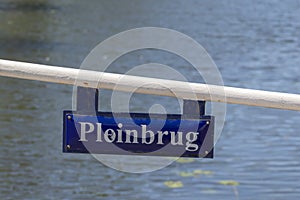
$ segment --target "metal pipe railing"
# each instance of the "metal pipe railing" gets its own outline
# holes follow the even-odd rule
[[[296,110],[300,111],[300,94],[293,94],[276,92],[220,86],[203,84],[153,78],[126,75],[102,72],[93,71],[70,68],[61,67],[37,64],[5,60],[0,60],[0,76],[10,77],[48,82],[62,84],[66,84],[92,88],[106,89],[140,93],[144,94],[148,94],[181,98],[183,99],[200,100],[255,106],[292,110]]]

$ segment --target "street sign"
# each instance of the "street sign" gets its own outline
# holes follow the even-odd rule
[[[127,114],[121,113],[98,112],[97,115],[87,115],[77,114],[71,111],[64,111],[64,140],[63,151],[73,153],[113,154],[128,155],[174,156],[189,157],[213,157],[213,126],[214,122],[213,117],[208,116],[204,116],[193,119],[185,119],[185,115],[168,115],[166,120],[164,115],[155,114],[151,114],[151,121],[148,114],[136,113],[132,113],[128,119]]]
[[[64,111],[63,118],[63,152],[68,153],[112,154],[121,155],[165,156],[174,157],[192,157],[213,158],[214,136],[214,117],[205,115],[205,102],[199,101],[184,100],[183,114],[169,114],[165,115],[161,114],[137,113],[124,113],[98,112],[98,90],[87,88],[78,88],[77,95],[77,111]]]

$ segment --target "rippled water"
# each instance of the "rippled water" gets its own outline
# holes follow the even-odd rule
[[[72,107],[72,87],[68,86],[0,77],[0,159],[0,199],[7,199],[133,199],[174,199],[294,199],[300,196],[300,151],[299,141],[300,117],[298,112],[233,105],[228,105],[226,125],[215,149],[215,158],[211,160],[193,160],[187,163],[177,162],[159,171],[143,174],[134,174],[124,173],[105,167],[88,155],[61,154],[62,134],[62,111]],[[131,28],[149,26],[156,26],[174,29],[189,35],[204,46],[217,64],[222,74],[225,85],[285,92],[299,93],[300,85],[299,71],[300,61],[300,20],[300,1],[174,1],[165,0],[157,2],[142,0],[83,1],[4,0],[0,2],[0,58],[66,66],[79,67],[83,59],[96,44],[112,35]],[[129,60],[121,60],[111,71],[123,73],[136,62]],[[166,63],[184,74],[191,73],[181,67],[185,64],[168,59]],[[164,181],[182,181],[183,187],[169,188]],[[196,176],[191,172],[200,169],[210,171]],[[234,180],[233,185],[219,184],[220,180]],[[143,110],[142,103],[132,107],[136,110]],[[170,109],[176,112],[176,108],[169,105]],[[109,106],[103,103],[104,109]]]

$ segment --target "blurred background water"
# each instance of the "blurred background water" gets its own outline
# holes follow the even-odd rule
[[[62,154],[62,111],[72,108],[72,86],[59,85],[0,77],[0,199],[142,199],[210,199],[294,199],[300,196],[300,151],[299,141],[300,117],[299,112],[234,105],[228,105],[226,124],[215,149],[215,158],[211,160],[182,160],[156,172],[141,174],[124,173],[105,167],[89,155],[80,155]],[[147,0],[100,1],[58,0],[0,0],[0,58],[72,67],[78,68],[85,57],[93,47],[108,37],[131,28],[150,26],[156,26],[174,29],[190,36],[202,44],[216,63],[223,77],[225,85],[232,86],[285,92],[298,93],[300,86],[299,70],[300,62],[300,2],[296,0],[280,1],[232,1],[162,0],[158,2]],[[136,62],[124,59],[118,63],[120,67],[113,67],[111,71],[123,73]],[[184,74],[190,74],[188,70],[184,71],[184,63],[176,62],[172,59],[167,59],[167,64]],[[180,181],[183,187],[169,188],[165,181]],[[142,103],[132,105],[134,110],[143,110]],[[219,183],[223,180],[235,180],[230,183]],[[157,56],[158,60],[165,61],[165,56]],[[176,108],[169,103],[170,108],[176,112]],[[138,51],[132,58],[140,57]],[[109,105],[102,101],[104,109]],[[150,60],[144,59],[145,64]]]

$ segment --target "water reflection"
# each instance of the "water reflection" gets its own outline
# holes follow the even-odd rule
[[[59,9],[59,7],[57,6],[52,5],[49,1],[45,0],[9,0],[11,1],[1,2],[0,5],[0,10],[8,12],[15,11],[28,12],[43,11],[43,12],[47,11],[51,11]]]
[[[52,5],[50,1],[43,0],[32,1],[34,0],[11,0],[13,1],[1,2],[0,5],[0,12],[1,16],[0,21],[0,47],[1,45],[0,53],[2,58],[38,62],[45,62],[48,52],[51,51],[51,44],[47,33],[50,26],[53,13],[59,8]]]

